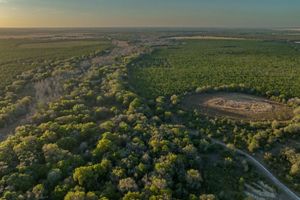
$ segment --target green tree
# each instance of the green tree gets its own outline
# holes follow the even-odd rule
[[[85,166],[77,168],[76,168],[74,173],[73,176],[74,181],[78,182],[79,185],[82,186],[86,187],[88,189],[96,189],[102,183],[106,176],[108,171],[109,170],[111,165],[110,161],[106,160],[102,160],[100,164],[97,164],[89,166]]]
[[[187,171],[186,177],[187,187],[192,189],[193,190],[199,190],[201,186],[201,182],[203,181],[202,177],[199,171],[194,169],[191,169]]]
[[[138,192],[129,192],[127,193],[126,193],[122,199],[123,200],[141,200],[142,198],[142,194],[141,194]]]
[[[137,184],[136,184],[135,180],[129,177],[130,178],[121,179],[119,182],[118,187],[120,191],[124,193],[127,192],[132,191],[132,192],[137,190],[138,188]]]

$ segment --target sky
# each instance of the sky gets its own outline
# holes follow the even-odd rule
[[[0,27],[226,27],[231,28],[235,27],[258,28],[300,27],[300,0],[0,0]]]

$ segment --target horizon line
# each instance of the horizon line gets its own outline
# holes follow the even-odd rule
[[[4,27],[0,27],[0,29],[121,29],[125,28],[132,29],[137,29],[141,28],[146,29],[153,29],[157,28],[168,29],[300,29],[300,27],[296,26],[290,27],[281,27],[276,26],[272,27],[265,27],[259,26],[255,27],[235,26],[237,27],[217,26],[43,26],[2,26]]]

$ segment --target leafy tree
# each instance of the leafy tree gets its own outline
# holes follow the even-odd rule
[[[27,174],[17,173],[15,173],[10,176],[9,177],[6,182],[7,182],[8,185],[14,188],[15,188],[16,191],[26,191],[31,188],[34,183],[34,181],[33,177]]]
[[[120,191],[124,193],[127,192],[131,191],[132,192],[137,190],[138,188],[138,187],[135,181],[133,180],[135,179],[129,178],[124,178],[126,179],[121,179],[119,182],[118,187]]]
[[[75,192],[68,192],[64,199],[65,200],[86,200],[86,194],[83,192],[77,191]]]
[[[74,181],[78,182],[78,184],[92,190],[92,189],[96,189],[101,183],[101,179],[103,179],[106,177],[107,173],[110,168],[110,161],[106,160],[102,160],[100,164],[97,164],[89,166],[85,166],[77,168],[76,168],[74,173],[73,176]]]
[[[214,196],[216,195],[210,194],[204,194],[199,197],[200,199],[201,200],[214,200],[218,199]]]
[[[176,95],[172,95],[170,98],[170,100],[173,105],[177,105],[179,102],[179,97]]]
[[[60,149],[57,144],[45,144],[42,149],[43,151],[46,162],[53,163],[53,164],[58,162],[59,161],[66,159],[71,154],[66,150]]]
[[[60,169],[53,169],[48,173],[47,180],[48,181],[50,185],[55,185],[59,182],[62,177],[62,173]]]
[[[34,198],[37,199],[46,199],[46,190],[44,185],[43,184],[40,184],[36,185],[32,190],[33,195],[34,193]]]
[[[138,192],[129,192],[127,193],[126,193],[122,199],[123,200],[138,200],[142,199],[142,194],[141,194]]]
[[[198,190],[201,186],[201,182],[203,181],[202,177],[199,171],[194,169],[191,169],[187,171],[186,178],[187,186],[192,189],[194,190]]]

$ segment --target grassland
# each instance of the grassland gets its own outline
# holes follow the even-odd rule
[[[57,60],[67,59],[68,58],[86,55],[99,51],[109,47],[109,42],[102,40],[43,40],[21,39],[4,39],[0,41],[0,85],[0,89],[7,85],[15,80],[16,76],[25,71],[54,62]]]
[[[256,89],[285,97],[289,97],[300,96],[300,50],[300,45],[280,41],[230,40],[182,40],[179,45],[154,51],[151,55],[145,55],[129,65],[130,76],[130,80],[140,94],[147,97],[153,97],[161,95],[167,95],[178,94],[203,86],[211,86],[215,87],[232,84],[243,84],[247,87]]]

